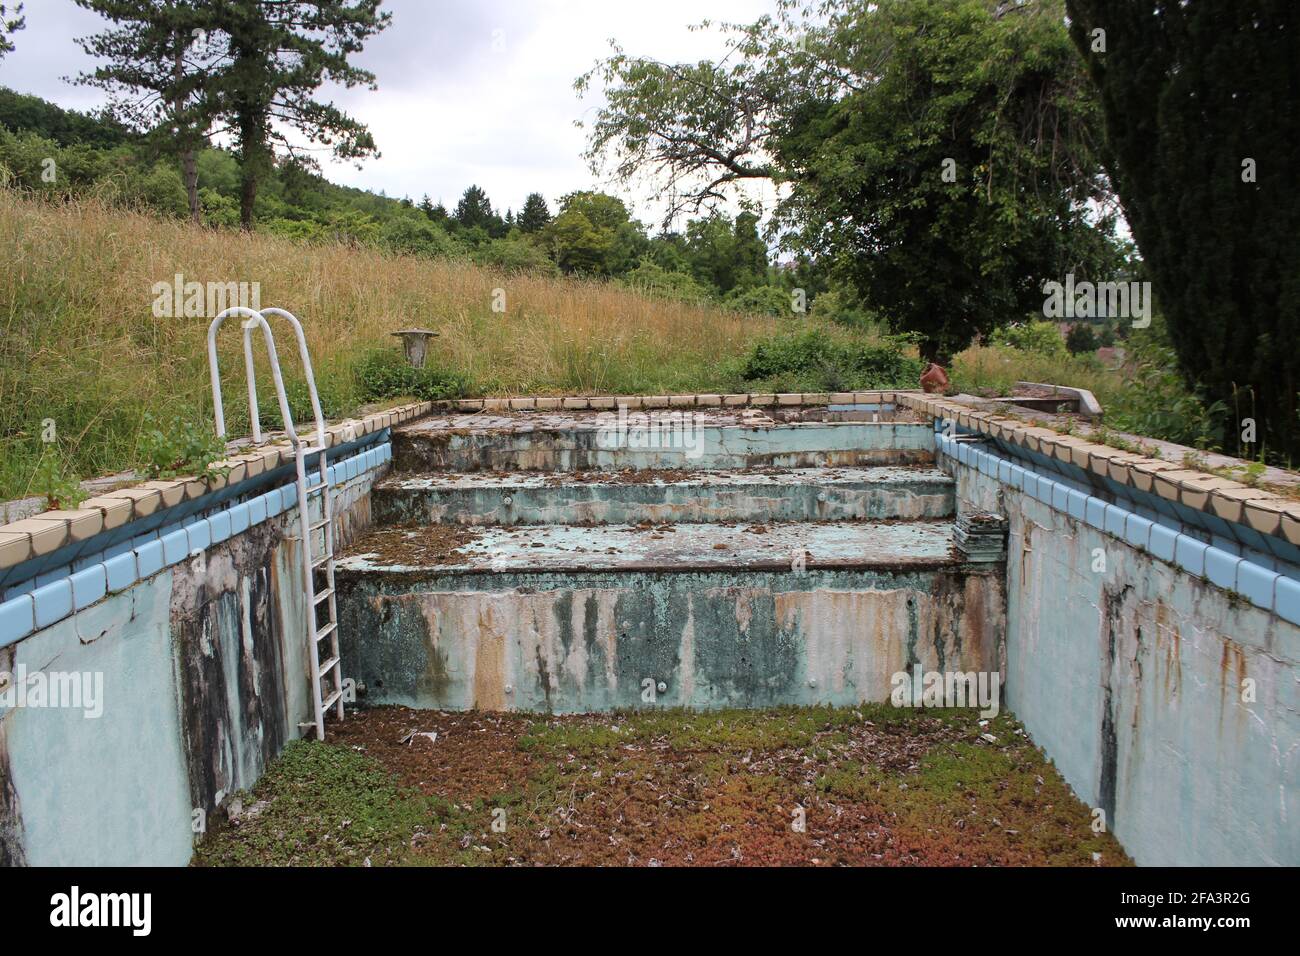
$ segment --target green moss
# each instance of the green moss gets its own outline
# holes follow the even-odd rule
[[[206,837],[196,849],[196,865],[335,865],[388,864],[404,862],[409,850],[409,840],[417,828],[437,829],[437,824],[451,815],[445,802],[423,797],[416,791],[401,787],[374,759],[342,746],[295,741],[289,744],[250,793],[234,795],[244,809],[235,821]]]

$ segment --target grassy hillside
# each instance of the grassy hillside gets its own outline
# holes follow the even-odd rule
[[[327,415],[343,415],[377,395],[364,367],[368,349],[397,353],[390,331],[415,325],[439,329],[433,359],[452,387],[476,393],[656,392],[722,388],[735,376],[727,364],[757,339],[777,331],[778,322],[662,299],[649,298],[607,283],[497,273],[463,262],[391,255],[369,248],[298,243],[284,238],[209,230],[107,207],[93,201],[51,205],[0,188],[0,323],[0,499],[35,492],[31,483],[44,419],[58,426],[59,449],[70,470],[83,478],[138,463],[145,414],[210,422],[203,318],[154,318],[152,286],[181,272],[187,280],[260,283],[261,303],[291,309],[305,324]],[[234,428],[247,419],[238,410],[238,334],[228,329],[221,346]],[[505,314],[492,312],[494,289],[505,292]],[[296,361],[285,368],[294,380]],[[290,389],[302,401],[300,383]],[[263,410],[275,406],[268,393]]]

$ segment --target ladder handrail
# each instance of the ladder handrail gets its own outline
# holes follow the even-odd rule
[[[322,413],[305,335],[301,322],[289,311],[275,307],[261,309],[262,316],[271,315],[279,316],[289,321],[294,331],[298,345],[300,357],[315,419],[316,445],[324,449],[325,442],[325,419]],[[273,368],[274,373],[278,375],[278,362]],[[266,328],[268,335],[269,331],[269,323]]]
[[[214,404],[214,409],[217,439],[226,439],[226,428],[220,380],[219,364],[216,346],[216,335],[221,326],[227,318],[236,315],[260,318],[260,314],[254,310],[241,306],[234,306],[223,311],[213,319],[209,327],[207,339],[208,360]],[[249,408],[255,440],[260,442],[260,425],[255,384],[253,360],[248,337],[245,336],[245,355],[247,384],[249,395]]]
[[[325,445],[324,417],[322,413],[303,327],[298,319],[286,310],[270,307],[259,311],[240,306],[234,306],[223,311],[211,322],[208,333],[208,355],[218,439],[227,437],[215,336],[226,318],[237,315],[246,317],[242,325],[250,415],[254,444],[261,444],[262,438],[251,342],[251,334],[254,327],[261,327],[268,354],[269,362],[286,433],[296,449],[300,443],[289,407],[273,333],[266,319],[267,314],[283,317],[291,323],[297,343],[314,416],[316,446],[323,449]]]
[[[228,317],[241,315],[251,424],[255,443],[260,444],[262,437],[256,391],[252,339],[253,328],[261,329],[286,433],[294,452],[303,574],[314,721],[303,725],[316,730],[318,739],[324,739],[324,716],[327,709],[334,709],[339,720],[344,718],[343,692],[334,573],[334,543],[330,469],[326,453],[326,431],[303,327],[293,313],[277,308],[255,310],[235,305],[219,314],[208,327],[208,349],[217,436],[225,440],[226,432],[216,341],[217,332]],[[284,384],[274,335],[267,318],[269,314],[287,319],[294,330],[315,419],[315,444],[304,444],[296,431]],[[311,495],[320,492],[321,522],[311,522]],[[307,457],[314,453],[319,482],[309,485]],[[313,559],[313,531],[323,531],[320,562]],[[319,644],[328,638],[330,658],[322,672]],[[318,562],[327,579],[324,590],[318,592],[315,582]],[[322,695],[321,680],[328,677],[334,685],[327,698]],[[323,597],[328,620],[323,627],[317,617]]]

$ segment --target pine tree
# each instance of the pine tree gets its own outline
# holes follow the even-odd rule
[[[495,218],[490,201],[485,191],[476,185],[471,185],[465,191],[458,203],[453,217],[460,226],[467,229],[478,227],[490,232]]]
[[[537,233],[551,221],[551,215],[545,199],[540,193],[535,192],[528,195],[516,222],[523,233]]]
[[[1300,457],[1297,393],[1300,389],[1300,241],[1300,193],[1295,186],[1295,149],[1300,140],[1300,112],[1295,109],[1300,41],[1300,8],[1291,0],[1199,0],[1189,3],[1128,0],[1067,0],[1072,36],[1098,88],[1105,120],[1108,167],[1154,288],[1185,378],[1241,417],[1254,417],[1267,446],[1294,461]],[[1241,447],[1241,426],[1228,429],[1227,446],[1257,457],[1260,447]]]
[[[10,12],[5,3],[0,3],[0,60],[5,54],[14,50],[14,46],[10,36],[25,27],[25,18],[23,14],[23,3],[19,2]]]
[[[109,91],[111,113],[129,127],[148,134],[150,143],[161,152],[178,156],[192,221],[201,222],[198,194],[196,152],[206,144],[210,120],[204,80],[216,57],[207,37],[208,17],[197,0],[75,0],[79,6],[96,12],[114,24],[112,28],[78,41],[87,54],[103,61],[93,72],[82,73],[75,82]]]
[[[349,58],[361,50],[366,40],[389,26],[391,14],[379,11],[381,0],[205,0],[203,6],[214,28],[227,43],[226,55],[209,79],[212,110],[236,140],[241,163],[240,215],[243,227],[251,230],[258,187],[273,166],[276,147],[294,152],[285,127],[301,134],[311,143],[329,147],[338,159],[358,160],[378,153],[368,128],[333,105],[313,98],[323,83],[376,88],[375,75],[350,63]]]

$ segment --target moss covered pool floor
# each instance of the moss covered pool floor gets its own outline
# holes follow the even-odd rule
[[[275,761],[252,791],[227,798],[229,816],[202,838],[194,858],[197,865],[680,865],[692,866],[839,865],[1128,865],[1130,861],[1112,835],[1094,832],[1092,809],[1081,803],[1007,712],[983,724],[971,710],[915,710],[869,705],[857,708],[787,708],[765,711],[663,711],[554,717],[483,712],[449,713],[388,707],[359,712],[330,727],[327,743],[296,741]]]

